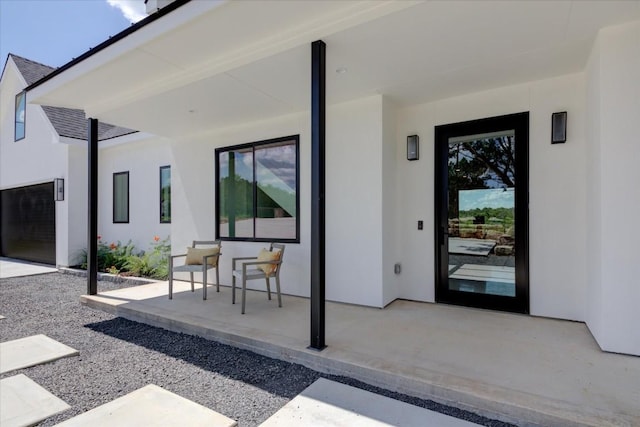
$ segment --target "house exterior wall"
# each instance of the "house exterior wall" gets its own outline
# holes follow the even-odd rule
[[[102,143],[106,147],[99,150],[98,185],[98,233],[106,244],[120,242],[125,244],[130,240],[138,250],[148,250],[155,236],[164,239],[171,235],[171,223],[160,223],[160,166],[172,166],[173,159],[169,140],[154,137],[140,141],[112,146]],[[113,173],[129,171],[129,223],[113,223]],[[86,170],[86,149],[84,162]],[[172,179],[174,172],[172,167]]]
[[[396,137],[397,133],[397,107],[387,98],[383,96],[382,101],[382,207],[382,264],[383,307],[400,297],[400,276],[394,272],[394,265],[401,262],[400,251],[402,244],[399,235],[401,212],[398,201],[399,197],[398,184],[398,172],[400,164],[400,160],[405,153],[397,149]]]
[[[331,300],[381,307],[385,304],[383,293],[383,194],[380,190],[383,185],[383,96],[375,96],[329,107],[327,114],[326,154],[327,158],[326,199],[326,298]],[[281,278],[283,293],[310,296],[310,123],[308,114],[296,114],[276,119],[218,131],[195,139],[171,142],[175,167],[172,172],[173,198],[172,253],[182,253],[193,239],[212,239],[215,234],[215,149],[240,144],[296,134],[300,134],[300,244],[287,244]],[[231,284],[232,257],[255,256],[266,243],[248,242],[223,242],[223,255],[220,259],[220,279],[223,284]],[[387,149],[387,167],[392,171],[395,166],[395,141],[394,136],[390,143],[393,149]],[[249,288],[264,289],[264,284],[248,282]],[[395,188],[389,185],[389,197],[393,197]]]
[[[172,254],[185,253],[186,247],[190,246],[192,240],[211,240],[215,238],[215,149],[251,142],[298,134],[300,135],[300,213],[300,244],[287,244],[285,255],[285,265],[281,271],[282,292],[296,295],[309,296],[310,268],[309,264],[310,254],[310,129],[307,115],[292,115],[269,121],[249,124],[218,131],[195,138],[176,141],[172,141],[171,148],[173,155],[172,176],[172,222],[171,226]],[[230,285],[232,281],[232,257],[257,256],[260,248],[268,247],[268,243],[248,242],[223,242],[219,265],[220,283]],[[248,288],[264,289],[264,285],[249,281]]]
[[[638,281],[640,266],[638,259],[637,243],[640,238],[640,230],[637,226],[637,213],[640,209],[640,200],[638,188],[640,181],[640,169],[637,164],[640,153],[637,126],[640,112],[640,22],[605,28],[599,34],[587,67],[588,81],[589,132],[589,228],[594,230],[589,242],[589,275],[587,323],[603,350],[640,355],[640,335],[638,331],[640,316],[637,306],[640,296]]]
[[[398,152],[406,152],[406,136],[417,133],[420,137],[420,160],[411,162],[398,155],[398,185],[400,221],[399,231],[402,242],[401,256],[403,267],[400,297],[419,301],[434,301],[434,159],[434,126],[525,111],[530,111],[529,162],[530,216],[530,312],[534,315],[576,320],[585,320],[586,268],[586,143],[584,130],[585,122],[585,75],[581,73],[496,89],[402,109],[398,116]],[[568,111],[568,140],[566,144],[550,145],[550,115],[557,111]],[[424,231],[417,230],[416,220],[424,220]]]
[[[0,89],[0,153],[0,189],[7,189],[48,182],[52,182],[56,178],[62,178],[69,182],[68,146],[60,143],[57,134],[40,106],[30,104],[27,95],[25,127],[25,138],[14,142],[15,96],[26,87],[26,83],[20,74],[11,57],[8,58]],[[73,190],[65,187],[65,200],[56,202],[56,259],[58,265],[69,265],[69,243],[67,237],[68,228],[69,198]]]

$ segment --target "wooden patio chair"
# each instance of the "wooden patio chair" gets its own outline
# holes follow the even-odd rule
[[[235,304],[235,298],[236,278],[242,279],[242,314],[245,314],[246,292],[246,280],[265,279],[267,289],[268,299],[271,300],[270,278],[275,278],[276,282],[276,289],[278,301],[278,306],[282,307],[280,287],[280,272],[285,248],[285,244],[271,243],[269,250],[263,249],[257,257],[237,257],[232,259],[232,268],[233,272],[232,285],[232,303]],[[236,268],[237,261],[241,261],[242,267]]]
[[[207,274],[208,270],[215,268],[216,272],[216,289],[219,293],[219,274],[218,261],[221,254],[221,240],[207,241],[197,241],[193,240],[191,248],[187,248],[187,253],[178,255],[171,256],[169,262],[169,299],[172,299],[173,293],[173,275],[177,272],[190,272],[191,291],[194,292],[194,273],[201,272],[203,279],[203,300],[207,300]],[[174,260],[181,257],[185,257],[185,264],[174,267]],[[198,248],[203,246],[205,248]]]

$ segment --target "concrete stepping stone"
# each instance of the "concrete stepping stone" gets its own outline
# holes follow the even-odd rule
[[[0,278],[9,278],[43,274],[56,272],[59,270],[53,266],[49,266],[6,258],[2,258],[0,261]]]
[[[68,404],[52,394],[48,391],[23,374],[21,374],[0,380],[0,425],[3,427],[10,427],[31,426],[47,418],[70,408]]]
[[[477,425],[466,421],[412,405],[346,385],[321,378],[316,381],[263,423],[261,427],[307,426],[322,427],[376,427],[389,426],[418,427],[432,426],[445,427],[469,427]]]
[[[233,427],[238,425],[235,421],[201,405],[168,391],[156,385],[150,384],[112,401],[61,423],[56,426],[71,427],[135,427],[184,426],[197,427],[201,426],[220,427]]]
[[[64,357],[68,357],[78,355],[78,351],[55,340],[45,335],[40,334],[16,340],[0,343],[0,373],[5,373],[15,370],[50,362]]]

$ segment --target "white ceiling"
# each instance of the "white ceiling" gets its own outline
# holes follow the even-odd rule
[[[105,56],[103,65],[80,74],[71,81],[56,83],[55,79],[37,93],[36,102],[82,108],[104,121],[161,135],[175,137],[306,110],[310,102],[310,42],[320,38],[327,43],[327,101],[331,104],[374,94],[385,94],[402,107],[496,87],[576,72],[583,69],[597,32],[602,27],[640,19],[640,1],[467,1],[387,2],[375,1],[329,2],[325,1],[271,2],[233,1],[203,13],[181,26],[118,55]],[[339,74],[334,71],[345,67],[347,72]]]

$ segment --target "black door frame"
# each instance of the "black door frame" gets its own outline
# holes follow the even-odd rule
[[[521,313],[529,313],[529,224],[528,211],[529,199],[528,184],[529,180],[528,161],[529,129],[529,112],[520,113],[436,126],[434,139],[435,153],[435,263],[436,282],[435,289],[436,302]],[[448,140],[454,137],[487,133],[511,129],[515,130],[515,168],[516,172],[515,195],[515,264],[516,296],[512,297],[464,292],[448,289]]]

